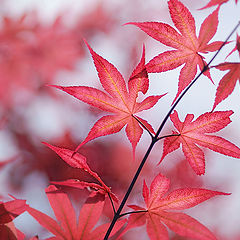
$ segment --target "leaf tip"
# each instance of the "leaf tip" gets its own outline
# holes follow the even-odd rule
[[[64,91],[64,87],[63,86],[55,85],[53,85],[49,84],[45,86],[49,87],[56,88]]]
[[[93,50],[89,44],[86,39],[83,39],[84,42],[89,50],[91,54],[92,56],[94,52]]]
[[[55,147],[52,145],[46,142],[40,142],[49,148],[53,150]]]
[[[123,26],[128,25],[136,25],[136,22],[126,22],[128,23],[124,23]]]
[[[88,48],[91,48],[86,39],[84,37],[83,40],[84,42]]]

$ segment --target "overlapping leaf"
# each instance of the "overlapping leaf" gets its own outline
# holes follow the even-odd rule
[[[80,144],[76,150],[77,151],[81,146],[89,141],[101,136],[112,134],[118,132],[126,125],[126,134],[132,145],[133,150],[133,154],[143,132],[142,128],[138,122],[134,117],[134,114],[153,107],[163,95],[157,96],[150,96],[140,102],[137,102],[138,93],[141,92],[145,94],[147,92],[149,83],[147,72],[145,66],[145,53],[144,49],[141,61],[133,72],[128,82],[128,91],[125,82],[119,71],[110,63],[96,53],[88,46],[98,73],[101,84],[106,92],[91,87],[79,86],[64,87],[60,86],[53,86],[66,92],[80,100],[104,111],[112,113],[113,114],[104,116],[95,123],[85,140]],[[138,119],[149,131],[154,132],[151,126],[144,120],[138,117]]]
[[[21,234],[20,231],[19,232],[20,234],[18,234],[17,230],[13,222],[11,222],[4,224],[0,224],[0,239],[7,240],[24,240],[24,235]]]
[[[236,44],[233,50],[228,54],[226,58],[228,57],[236,51],[238,51],[240,57],[240,37],[237,33],[236,40]]]
[[[214,104],[213,109],[222,101],[228,97],[233,91],[236,85],[237,81],[239,81],[240,83],[240,63],[225,62],[225,63],[220,64],[215,67],[216,68],[222,71],[224,71],[228,70],[228,71],[223,77],[220,81],[217,90]]]
[[[15,226],[13,222],[13,220],[27,210],[27,205],[25,200],[15,199],[13,196],[14,200],[9,201],[4,203],[5,202],[0,202],[0,239],[13,240],[24,240],[24,234],[21,233]]]
[[[206,227],[193,218],[181,212],[174,212],[174,210],[181,210],[193,207],[217,195],[227,195],[226,193],[198,188],[184,188],[173,191],[166,196],[165,196],[169,189],[170,182],[167,178],[160,174],[159,173],[151,183],[150,190],[144,182],[143,189],[143,197],[147,208],[145,208],[135,205],[128,206],[135,211],[146,211],[144,212],[134,213],[130,215],[128,224],[124,232],[132,228],[146,224],[147,226],[147,231],[148,235],[151,240],[169,240],[168,232],[164,224],[170,229],[181,236],[202,240],[214,240],[217,238]]]
[[[111,192],[111,190],[102,180],[98,175],[96,172],[92,171],[87,162],[85,157],[79,153],[77,153],[71,150],[50,145],[51,144],[45,143],[43,143],[51,149],[62,158],[63,162],[64,161],[72,167],[81,169],[88,173],[97,180],[100,184],[84,182],[73,179],[71,179],[61,182],[53,182],[54,184],[59,185],[72,187],[80,189],[89,188],[93,189],[101,193],[102,194],[110,194],[113,200],[117,202],[119,200],[118,199],[115,194]]]
[[[239,81],[240,83],[240,63],[238,62],[224,62],[214,67],[218,69],[219,70],[224,71],[228,71],[223,77],[220,81],[217,90],[215,100],[213,107],[213,111],[214,110],[216,106],[230,95],[233,91],[236,85],[237,81]],[[229,53],[227,57],[229,56],[236,51],[238,52],[240,57],[240,37],[237,33],[236,43],[235,48]]]
[[[209,8],[215,6],[220,6],[225,3],[229,1],[230,0],[211,0],[207,5],[202,8],[201,7],[201,11],[203,9]],[[236,5],[238,1],[239,0],[235,0]]]
[[[233,113],[232,111],[222,111],[210,112],[203,114],[193,121],[194,115],[188,113],[183,123],[180,121],[178,115],[177,111],[175,111],[170,117],[177,131],[173,131],[174,134],[178,134],[178,136],[174,136],[165,138],[164,142],[164,146],[163,153],[161,160],[161,162],[166,155],[182,146],[183,153],[196,174],[200,175],[205,173],[205,159],[203,151],[197,146],[204,147],[220,153],[226,155],[237,158],[240,158],[240,149],[232,143],[228,141],[221,137],[213,135],[207,134],[216,132],[224,128],[231,122],[230,117]]]
[[[104,195],[97,193],[92,193],[87,200],[81,209],[78,221],[76,219],[76,215],[72,205],[67,195],[63,192],[52,185],[51,185],[46,189],[46,193],[50,203],[58,222],[47,215],[33,208],[28,207],[27,212],[33,217],[45,228],[55,235],[50,239],[63,240],[96,240],[103,239],[104,235],[106,232],[109,224],[104,224],[97,227],[93,230],[94,227],[97,223],[102,213],[104,202]],[[115,231],[111,234],[113,234],[122,227],[125,221],[120,221],[116,224]]]
[[[205,19],[201,26],[199,36],[196,36],[196,30],[195,21],[189,10],[178,0],[170,0],[168,3],[170,13],[172,20],[178,31],[169,25],[161,22],[145,22],[139,23],[133,22],[129,24],[135,25],[152,37],[158,41],[177,50],[171,50],[160,54],[152,59],[146,66],[148,72],[162,72],[174,69],[184,64],[183,68],[181,70],[179,78],[178,91],[175,100],[183,90],[194,78],[197,72],[197,67],[203,70],[205,64],[204,57],[199,54],[217,51],[223,42],[216,42],[208,43],[216,33],[218,24],[218,9],[216,10]],[[211,79],[209,71],[203,73]]]
[[[11,222],[14,219],[25,211],[27,207],[26,202],[27,201],[19,199],[15,199],[10,201],[3,203],[5,202],[1,202],[0,205],[0,224],[3,224]]]

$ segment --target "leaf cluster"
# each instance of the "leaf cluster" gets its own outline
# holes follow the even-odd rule
[[[28,205],[25,200],[16,199],[0,204],[0,239],[24,239],[24,235],[14,225],[12,221],[19,215],[26,211],[54,236],[48,240],[106,240],[110,237],[121,240],[127,231],[146,224],[148,237],[152,240],[161,239],[165,240],[169,239],[167,227],[177,234],[184,237],[203,240],[212,240],[216,239],[215,235],[206,227],[195,219],[181,211],[195,206],[213,197],[220,195],[230,195],[226,193],[202,188],[185,187],[170,191],[170,180],[161,173],[154,177],[149,187],[145,184],[148,179],[143,183],[142,194],[145,206],[129,204],[128,206],[131,210],[121,213],[129,196],[154,145],[163,138],[163,152],[159,165],[166,156],[177,149],[181,148],[186,160],[197,175],[203,175],[205,171],[205,157],[202,148],[206,148],[224,155],[240,159],[240,148],[224,138],[215,134],[231,123],[232,110],[222,111],[215,111],[216,107],[233,92],[237,82],[240,78],[240,62],[224,62],[213,67],[209,66],[213,59],[206,61],[208,52],[218,52],[228,41],[211,41],[217,31],[219,10],[226,1],[212,0],[202,9],[215,6],[217,7],[202,23],[198,35],[196,31],[195,20],[187,7],[178,0],[168,0],[169,13],[175,26],[160,22],[132,22],[127,24],[136,26],[153,38],[171,49],[161,53],[146,63],[145,58],[145,45],[143,49],[141,59],[126,82],[123,76],[114,65],[94,51],[86,41],[85,42],[91,54],[102,88],[98,89],[88,86],[64,86],[52,85],[50,86],[59,89],[85,103],[101,110],[105,113],[93,126],[84,140],[73,150],[43,143],[49,148],[55,152],[63,161],[73,168],[82,170],[91,176],[95,181],[89,182],[72,178],[58,182],[54,181],[45,191],[55,216],[56,220]],[[125,126],[126,135],[132,146],[133,158],[135,162],[135,151],[144,130],[149,134],[151,141],[150,145],[120,205],[118,197],[99,175],[89,165],[86,157],[78,152],[81,147],[94,139],[119,132]],[[175,109],[179,101],[201,75],[205,75],[213,82],[210,72],[212,68],[222,71],[228,71],[219,82],[214,103],[211,111],[202,114],[194,120],[194,114],[187,114],[183,122],[179,118],[178,113]],[[178,90],[166,117],[157,130],[146,120],[139,116],[141,112],[153,108],[166,93],[153,96],[146,96],[150,84],[149,73],[159,73],[171,70],[181,66],[178,82]],[[75,188],[80,190],[87,189],[89,194],[77,215],[68,195],[61,187]],[[114,216],[112,222],[102,220],[104,205],[109,200]],[[168,135],[161,136],[161,131],[169,117],[174,125]],[[240,54],[240,38],[237,34],[236,45],[229,55],[236,51]],[[139,100],[140,93],[144,95],[144,99]],[[200,74],[196,77],[198,69]],[[39,238],[35,236],[32,240]]]

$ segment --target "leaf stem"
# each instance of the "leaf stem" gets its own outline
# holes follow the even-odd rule
[[[154,138],[154,136],[146,126],[141,122],[137,116],[134,116],[132,113],[132,116],[144,129],[148,132],[152,139]]]
[[[158,137],[164,126],[166,122],[170,116],[172,112],[176,107],[180,101],[183,97],[188,91],[192,86],[199,78],[204,72],[208,70],[209,66],[213,61],[219,53],[223,47],[227,42],[232,35],[237,29],[240,25],[240,20],[237,25],[236,25],[232,31],[228,36],[224,42],[222,44],[218,50],[214,55],[210,61],[209,61],[207,65],[206,64],[202,70],[192,82],[188,85],[177,99],[170,109],[169,111],[162,122],[155,136],[155,138],[159,138]]]
[[[104,240],[108,240],[108,239],[113,228],[115,224],[120,217],[121,215],[122,217],[121,212],[135,184],[150,153],[153,147],[158,140],[159,139],[158,137],[166,123],[172,112],[176,107],[182,98],[199,78],[204,72],[208,70],[209,66],[216,57],[232,35],[237,29],[240,25],[240,20],[238,23],[231,32],[218,50],[212,58],[208,63],[201,71],[193,81],[188,85],[177,99],[168,112],[163,120],[151,142],[139,166],[136,172],[122,201],[117,211],[114,215],[114,217],[110,225],[104,238]]]
[[[170,135],[165,135],[157,138],[156,142],[162,139],[167,137],[180,136],[180,134],[168,134]]]
[[[113,210],[114,214],[116,214],[116,211],[113,200],[109,192],[107,193],[111,203]]]
[[[124,216],[127,215],[135,213],[141,213],[148,212],[148,210],[140,210],[138,211],[133,211],[124,213],[119,215],[119,218]]]
[[[112,221],[104,238],[104,240],[108,240],[108,238],[115,224],[118,219],[123,208],[124,207],[127,200],[136,182],[147,159],[155,143],[154,139],[152,139],[151,143],[148,148],[147,151],[144,156],[141,163],[140,164],[131,183],[130,184],[128,189],[115,215]]]

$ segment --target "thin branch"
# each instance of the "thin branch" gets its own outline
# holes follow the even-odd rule
[[[223,47],[228,41],[229,39],[232,35],[237,29],[240,25],[240,20],[237,25],[236,25],[232,31],[228,36],[224,42],[222,44],[218,50],[214,55],[210,61],[209,61],[207,65],[205,65],[201,72],[197,75],[197,76],[184,90],[173,105],[165,117],[156,134],[155,137],[157,139],[164,126],[166,122],[170,116],[172,112],[176,107],[180,101],[183,97],[188,91],[192,86],[199,78],[203,73],[209,69],[209,66],[213,61],[219,53]]]
[[[133,211],[124,213],[119,215],[119,219],[120,218],[126,215],[135,213],[139,213],[148,212],[148,210],[140,210],[138,211]]]
[[[134,116],[132,113],[132,116],[144,129],[148,132],[152,139],[154,138],[154,136],[146,126],[141,122],[137,116]]]
[[[107,193],[111,203],[113,209],[114,215],[116,214],[116,210],[114,204],[114,203],[111,196],[109,192]]]
[[[170,135],[165,135],[157,138],[156,141],[156,142],[162,139],[167,137],[180,136],[180,134],[168,134]]]
[[[123,208],[135,184],[150,153],[153,147],[158,140],[158,137],[166,123],[172,112],[176,107],[182,98],[199,78],[204,72],[208,70],[209,66],[219,53],[222,48],[227,42],[232,35],[237,29],[240,25],[240,20],[218,50],[209,62],[202,70],[192,82],[186,87],[182,93],[177,99],[175,103],[174,103],[165,117],[162,122],[156,134],[152,139],[151,143],[148,148],[136,172],[131,183],[130,184],[128,189],[116,213],[114,216],[112,221],[110,225],[104,238],[104,240],[108,240],[109,237],[115,224],[121,215],[120,215]]]
[[[145,154],[142,161],[139,166],[139,167],[136,172],[134,177],[133,178],[132,182],[131,182],[127,191],[115,215],[114,216],[112,221],[104,238],[104,240],[108,240],[108,236],[109,237],[112,230],[119,217],[122,210],[125,205],[128,198],[136,182],[147,159],[155,143],[154,139],[152,139],[151,143],[148,148],[146,153]]]

